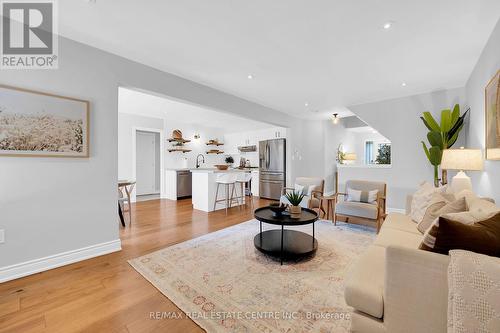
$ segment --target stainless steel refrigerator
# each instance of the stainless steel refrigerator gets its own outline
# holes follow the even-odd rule
[[[279,200],[282,192],[283,187],[285,187],[286,179],[286,139],[272,139],[274,140],[259,141],[259,168],[260,172],[259,177],[259,193],[260,197],[270,199]]]

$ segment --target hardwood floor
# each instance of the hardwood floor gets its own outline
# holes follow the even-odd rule
[[[132,205],[132,225],[125,228],[120,227],[120,236],[122,240],[122,251],[77,263],[1,284],[0,289],[0,332],[181,332],[203,332],[191,319],[150,319],[150,312],[159,312],[180,311],[175,305],[134,270],[127,262],[128,260],[195,237],[246,221],[253,218],[253,211],[248,204],[247,209],[232,208],[226,217],[224,210],[208,213],[193,210],[189,199],[179,201],[159,200],[140,202]],[[266,200],[254,199],[254,208],[269,204]]]

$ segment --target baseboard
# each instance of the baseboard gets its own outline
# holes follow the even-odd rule
[[[0,283],[12,280],[33,274],[70,264],[121,250],[121,243],[120,239],[112,241],[98,244],[70,251],[65,252],[50,256],[4,267],[0,267]]]

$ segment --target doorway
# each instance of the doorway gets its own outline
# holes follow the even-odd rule
[[[161,188],[161,172],[160,133],[140,130],[136,130],[136,192],[137,200],[154,198],[159,197]]]

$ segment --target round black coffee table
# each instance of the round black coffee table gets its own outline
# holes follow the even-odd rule
[[[303,208],[301,213],[300,218],[292,218],[288,212],[285,212],[280,215],[275,215],[268,206],[256,209],[253,216],[260,222],[260,233],[254,237],[254,245],[260,251],[268,255],[280,258],[281,265],[284,260],[294,260],[313,255],[316,251],[318,247],[318,243],[315,237],[315,233],[314,222],[318,220],[318,215],[314,210]],[[306,233],[293,230],[284,229],[285,226],[298,226],[312,224],[312,236]],[[266,223],[281,226],[281,229],[277,229],[262,231],[262,223]]]

